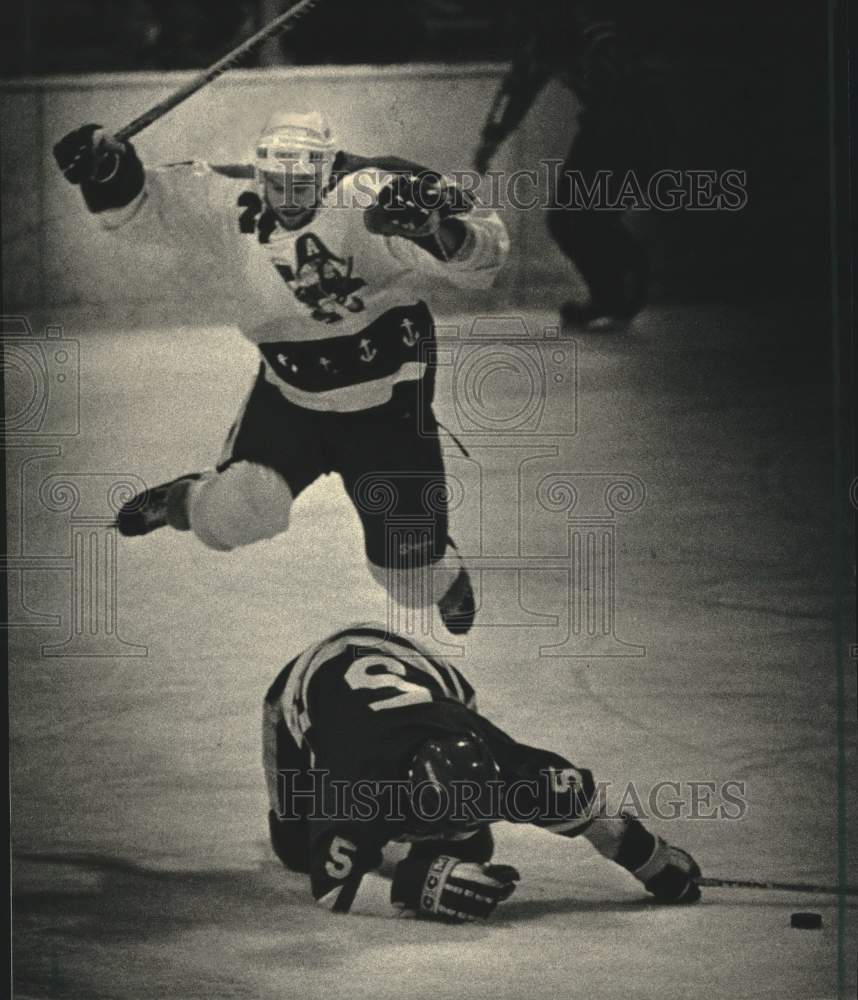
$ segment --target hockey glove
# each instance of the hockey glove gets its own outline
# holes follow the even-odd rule
[[[144,187],[144,169],[131,143],[121,143],[105,132],[99,124],[87,124],[69,133],[54,146],[54,156],[66,179],[74,185],[80,185],[86,204],[93,213],[123,207],[133,201]]]
[[[521,877],[516,869],[506,865],[481,865],[445,855],[440,855],[431,859],[408,858],[396,867],[391,893],[392,902],[420,914],[457,923],[466,922],[488,917],[499,903],[511,895]]]
[[[418,240],[434,234],[446,218],[468,212],[473,203],[466,193],[459,188],[446,182],[436,174],[425,172],[420,175],[406,174],[397,175],[379,191],[375,204],[365,211],[365,223],[368,230],[374,234]]]

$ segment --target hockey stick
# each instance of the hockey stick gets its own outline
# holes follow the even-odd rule
[[[289,29],[296,20],[321,1],[319,0],[299,0],[285,12],[274,19],[270,23],[164,100],[155,105],[115,133],[115,138],[120,141],[125,141],[138,133],[199,90],[224,73],[261,44],[278,33]]]
[[[698,885],[704,887],[758,889],[790,892],[858,896],[858,888],[847,886],[840,888],[829,886],[801,883],[766,882],[732,879],[724,879],[712,877],[701,877],[695,880]]]

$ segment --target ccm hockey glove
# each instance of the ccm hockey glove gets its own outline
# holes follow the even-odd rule
[[[124,207],[136,198],[144,186],[144,169],[131,143],[121,143],[108,134],[98,124],[87,124],[67,134],[54,147],[54,156],[66,179],[72,184],[80,186],[85,201],[90,211],[97,212]]]
[[[499,902],[509,898],[521,876],[516,869],[507,865],[477,864],[446,855],[440,855],[431,859],[409,858],[399,863],[394,874],[391,897],[393,903],[419,914],[458,923],[489,917]]]

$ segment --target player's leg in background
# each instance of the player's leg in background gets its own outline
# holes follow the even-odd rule
[[[170,523],[175,527],[190,530],[209,548],[226,551],[277,535],[287,529],[292,501],[314,480],[327,471],[316,427],[318,415],[288,403],[276,388],[266,380],[263,366],[228,436],[218,466],[183,486],[183,495],[173,499]]]
[[[305,873],[309,871],[309,815],[312,790],[308,784],[307,773],[309,763],[307,754],[297,746],[286,725],[278,701],[265,698],[263,705],[262,727],[263,749],[263,765],[268,793],[269,807],[268,819],[271,844],[276,855],[285,866],[292,870]]]
[[[576,267],[587,285],[590,301],[585,305],[563,304],[563,318],[572,324],[614,320],[620,323],[630,320],[645,304],[649,280],[649,263],[646,249],[624,221],[625,210],[611,207],[619,186],[635,159],[623,146],[634,141],[622,128],[622,117],[585,111],[580,115],[578,132],[563,166],[548,214],[549,231],[562,251]],[[600,187],[599,172],[609,170],[608,183]],[[598,200],[589,206],[591,192]]]
[[[586,18],[579,27],[578,56],[569,81],[584,106],[579,118],[578,131],[566,158],[549,213],[549,230],[565,255],[573,262],[589,288],[590,302],[584,307],[571,302],[563,306],[563,318],[576,326],[592,323],[594,329],[624,326],[645,305],[649,283],[649,255],[627,224],[625,207],[640,189],[645,193],[664,141],[666,98],[663,76],[635,21],[620,9],[624,5],[606,5],[589,24]]]
[[[466,569],[448,533],[447,486],[438,429],[427,393],[414,381],[397,384],[391,403],[337,420],[336,465],[364,526],[366,556],[372,576],[404,607],[421,608],[437,604],[446,627],[458,635],[470,630],[475,612],[474,599]]]

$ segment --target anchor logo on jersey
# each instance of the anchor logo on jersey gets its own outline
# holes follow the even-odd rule
[[[274,266],[293,292],[297,300],[310,309],[312,318],[320,322],[333,323],[341,321],[344,315],[342,309],[355,313],[363,311],[365,307],[362,298],[355,294],[357,290],[366,286],[365,280],[353,274],[353,256],[344,259],[333,254],[318,236],[312,233],[300,235],[295,243],[295,269],[288,263],[275,261]]]
[[[414,347],[420,338],[420,332],[414,330],[414,324],[409,318],[404,318],[400,325],[406,331],[402,336],[402,341],[407,347]]]
[[[298,367],[295,363],[291,361],[289,356],[281,352],[277,354],[277,360],[284,368],[288,368],[291,372],[296,373],[299,371]]]
[[[378,350],[372,346],[372,341],[367,338],[362,338],[359,344],[361,351],[359,355],[361,361],[368,363],[372,361],[378,355]]]

